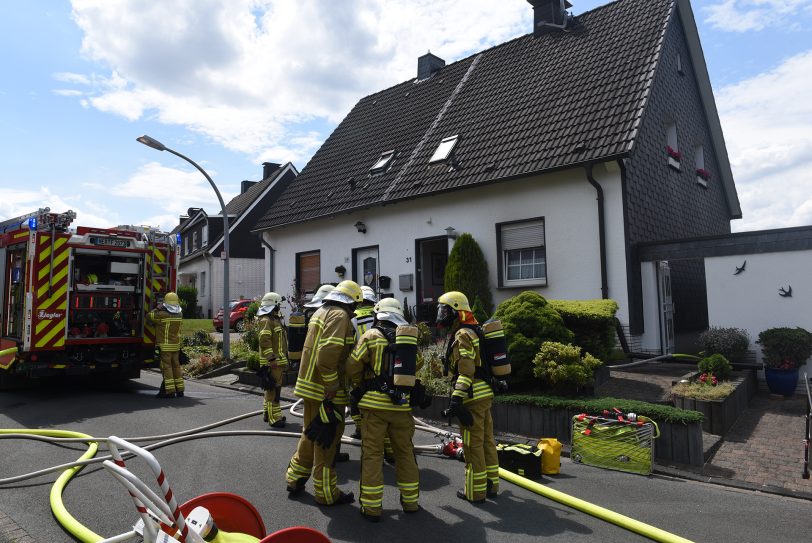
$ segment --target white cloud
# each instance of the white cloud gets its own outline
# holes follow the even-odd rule
[[[83,85],[91,85],[91,79],[87,76],[83,74],[72,73],[68,72],[58,72],[53,75],[54,79],[58,81]]]
[[[69,89],[56,89],[51,92],[57,95],[61,96],[70,97],[77,97],[82,96],[85,94],[81,91]]]
[[[812,162],[812,103],[809,99],[812,94],[812,81],[808,76],[812,71],[812,50],[786,60],[775,69],[717,91],[716,97],[727,146],[743,210],[744,221],[732,223],[735,230],[750,230],[812,224],[812,171],[809,166]]]
[[[27,190],[0,188],[0,220],[26,215],[44,207],[49,207],[53,213],[61,213],[71,209],[76,211],[81,220],[82,225],[94,227],[109,227],[114,224],[114,218],[108,215],[102,215],[95,213],[94,204],[86,204],[80,197],[55,194],[49,187],[41,187]]]
[[[169,3],[145,3],[134,0],[73,0],[73,18],[84,33],[82,51],[87,57],[105,66],[113,75],[86,77],[93,83],[93,97],[82,103],[133,121],[148,116],[163,123],[183,126],[230,149],[261,159],[300,161],[310,156],[328,134],[313,134],[313,120],[340,121],[360,97],[415,76],[417,57],[429,49],[449,61],[531,30],[532,8],[524,2],[493,2],[489,0],[354,0],[350,2],[251,0],[179,0]]]
[[[785,28],[798,26],[793,16],[800,14],[809,13],[812,8],[812,0],[724,0],[702,8],[707,16],[705,21],[714,27],[725,31],[738,32],[757,31],[768,27],[781,26]]]

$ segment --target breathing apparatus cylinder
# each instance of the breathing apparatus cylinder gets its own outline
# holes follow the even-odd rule
[[[287,329],[288,349],[288,360],[300,360],[307,332],[305,314],[296,311],[289,316]]]
[[[416,326],[408,325],[401,325],[396,328],[395,345],[395,351],[393,359],[392,368],[393,384],[397,387],[406,387],[410,388],[414,386],[416,369],[418,329]]]
[[[483,348],[485,352],[485,356],[490,366],[491,373],[495,379],[500,380],[511,374],[511,365],[507,353],[507,348],[505,336],[501,321],[496,320],[492,320],[483,324],[481,328],[484,337]]]

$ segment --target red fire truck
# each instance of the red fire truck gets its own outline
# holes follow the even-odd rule
[[[21,380],[46,376],[97,373],[124,378],[137,378],[144,364],[154,363],[154,327],[144,317],[168,291],[175,289],[177,244],[174,236],[147,227],[122,227],[105,229],[85,227],[69,228],[76,216],[74,212],[52,213],[48,207],[30,214],[0,222],[0,388],[11,385]]]

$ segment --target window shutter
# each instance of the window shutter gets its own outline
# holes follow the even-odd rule
[[[517,249],[544,246],[544,221],[532,221],[534,222],[523,223],[519,225],[503,226],[501,234],[502,236],[502,249],[506,251]]]
[[[300,288],[302,292],[313,292],[319,287],[320,275],[320,253],[311,253],[299,256],[299,266]]]

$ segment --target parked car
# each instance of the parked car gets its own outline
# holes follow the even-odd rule
[[[249,306],[254,301],[250,299],[241,299],[229,302],[230,311],[229,318],[229,328],[238,332],[243,332],[245,328],[245,314]],[[223,320],[224,316],[223,308],[221,307],[213,319],[213,326],[218,332],[222,332],[224,324]]]

